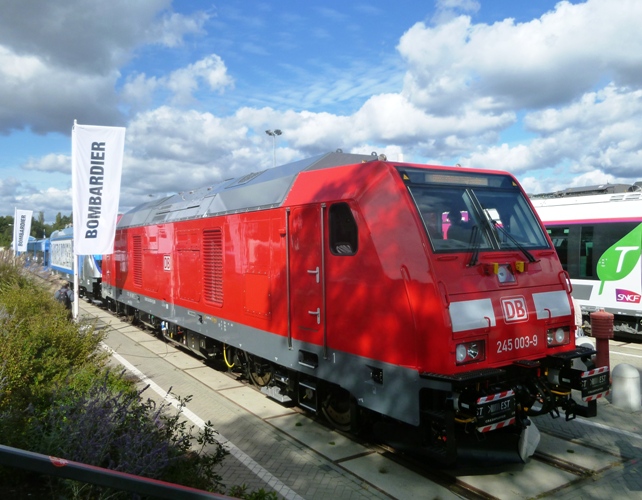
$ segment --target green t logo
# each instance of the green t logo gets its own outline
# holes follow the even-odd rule
[[[599,294],[602,294],[604,285],[606,281],[615,281],[626,277],[635,267],[642,254],[641,250],[642,246],[642,223],[633,230],[627,234],[608,249],[604,253],[599,260],[597,268],[597,274],[601,281]]]

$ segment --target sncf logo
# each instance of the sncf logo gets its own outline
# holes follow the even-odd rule
[[[635,292],[622,289],[616,289],[616,302],[638,303],[642,302],[641,301],[641,295]]]
[[[517,296],[502,298],[501,302],[504,318],[507,323],[512,322],[519,322],[528,320],[528,313],[524,296]]]

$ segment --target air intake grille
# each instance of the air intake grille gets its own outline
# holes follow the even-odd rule
[[[142,250],[142,240],[141,236],[133,236],[133,270],[134,284],[137,286],[142,286],[143,282]]]
[[[221,229],[205,230],[203,234],[204,294],[206,300],[219,306],[223,306],[223,254],[222,233]]]

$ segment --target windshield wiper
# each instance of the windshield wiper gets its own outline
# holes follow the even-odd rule
[[[479,252],[481,245],[481,241],[479,229],[477,225],[474,225],[472,228],[470,242],[470,249],[472,252],[471,258],[467,266],[471,267],[476,265],[478,261]]]
[[[507,230],[502,227],[504,226],[499,225],[497,221],[491,218],[489,219],[494,228],[504,235],[513,243],[515,247],[523,253],[527,258],[529,262],[537,262],[533,255],[516,240]]]

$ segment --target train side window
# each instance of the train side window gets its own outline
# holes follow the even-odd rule
[[[356,221],[348,203],[337,203],[330,206],[329,213],[329,229],[330,249],[333,254],[343,256],[356,254],[358,247],[358,234]]]
[[[580,259],[579,278],[593,278],[594,276],[595,265],[593,263],[593,244],[594,240],[593,233],[594,228],[591,226],[582,226],[581,230],[580,255]]]
[[[547,231],[553,243],[561,263],[564,270],[567,270],[568,266],[568,251],[569,227],[549,227]]]

